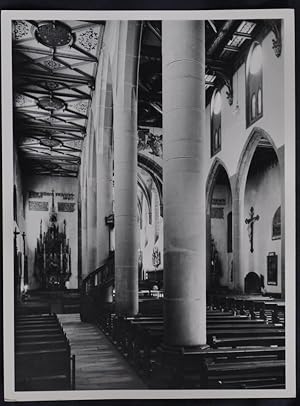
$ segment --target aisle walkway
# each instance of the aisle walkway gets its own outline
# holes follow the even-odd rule
[[[76,390],[126,389],[145,389],[145,386],[141,380],[123,357],[108,339],[95,325],[81,322],[79,314],[60,314],[58,317],[70,342],[71,348],[71,353],[76,355]]]

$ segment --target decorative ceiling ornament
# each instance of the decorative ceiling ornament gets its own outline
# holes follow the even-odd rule
[[[274,34],[275,38],[272,39],[272,49],[273,49],[276,56],[276,57],[280,57],[282,50],[282,46],[281,27],[281,20],[267,20],[271,27],[272,31]]]
[[[81,150],[82,145],[82,141],[80,140],[72,140],[70,141],[64,141],[64,146],[74,148],[80,149]]]
[[[222,79],[224,86],[226,86],[227,90],[226,91],[226,97],[230,106],[233,104],[233,93],[232,76],[231,74],[223,69],[219,69],[214,71],[214,75],[215,75]]]
[[[53,112],[56,111],[63,109],[65,106],[65,102],[61,99],[56,97],[46,96],[41,98],[40,98],[37,103],[39,107],[45,110]]]
[[[98,40],[99,34],[90,27],[89,29],[79,34],[78,41],[81,46],[88,51],[94,50],[96,48]]]
[[[44,66],[45,66],[51,69],[52,70],[54,70],[64,67],[64,65],[60,63],[59,62],[54,60],[53,58],[48,58],[50,59],[45,60],[42,62]],[[55,83],[54,81],[53,83]]]
[[[15,97],[15,105],[16,107],[20,107],[22,106],[26,103],[26,99],[24,95],[20,94],[16,94]]]
[[[57,82],[53,81],[46,81],[46,87],[50,90],[55,90],[59,88],[60,86],[61,85]]]
[[[42,145],[50,148],[51,149],[58,146],[62,145],[61,141],[57,140],[59,139],[54,138],[53,139],[51,135],[48,137],[40,139],[40,145]]]
[[[57,21],[51,22],[45,22],[39,25],[39,26],[36,30],[35,35],[37,40],[42,44],[48,47],[53,48],[61,47],[69,45],[73,42],[73,37],[71,29],[66,25],[62,23]]]
[[[26,36],[27,36],[30,31],[30,28],[28,23],[24,21],[19,20],[14,22],[14,27],[13,31],[14,37],[15,40],[19,40]]]
[[[73,104],[73,109],[74,109],[80,113],[82,114],[86,114],[87,112],[88,106],[88,102],[85,101],[81,101],[79,102],[74,105]]]

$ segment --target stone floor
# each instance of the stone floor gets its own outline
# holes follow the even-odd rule
[[[145,385],[123,357],[108,339],[95,325],[81,322],[79,314],[59,314],[58,317],[70,342],[71,348],[71,354],[75,354],[76,362],[76,390],[133,389],[146,389]]]

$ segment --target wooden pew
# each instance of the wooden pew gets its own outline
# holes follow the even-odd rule
[[[40,382],[41,378],[48,378],[48,385],[50,380],[52,383],[52,390],[58,390],[54,383],[59,384],[60,387],[64,385],[64,389],[70,389],[71,387],[70,347],[65,348],[40,350],[17,351],[15,359],[16,385],[17,390],[22,390],[21,387],[31,387],[31,390],[42,390],[38,385]]]
[[[264,361],[228,362],[220,364],[216,364],[208,365],[208,388],[214,388],[225,389],[234,387],[235,388],[280,388],[284,387],[285,379],[285,360],[262,360]]]
[[[66,348],[67,344],[67,340],[65,339],[57,339],[53,340],[49,339],[45,341],[40,341],[20,342],[16,343],[16,352],[23,351],[28,351],[54,349],[62,349]]]
[[[74,389],[75,387],[71,385],[71,367],[70,346],[56,315],[44,315],[40,316],[24,316],[16,318],[15,341],[15,359],[16,381],[16,390],[59,390]],[[75,356],[72,356],[73,367],[72,382],[75,382]]]
[[[216,349],[194,350],[181,348],[180,352],[176,354],[172,354],[168,364],[174,367],[173,386],[179,388],[221,388],[228,389],[227,384],[232,388],[240,388],[247,382],[252,381],[252,388],[255,385],[266,385],[269,383],[280,388],[284,380],[284,370],[285,348],[281,347],[271,348],[260,347],[258,348],[222,349]],[[272,371],[273,366],[275,366],[275,375]]]

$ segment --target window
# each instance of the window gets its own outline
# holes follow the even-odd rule
[[[216,88],[212,95],[211,104],[211,156],[213,156],[218,152],[221,150],[221,108],[222,102],[220,93]]]
[[[262,104],[262,50],[261,46],[258,42],[254,42],[250,48],[250,49],[246,63],[246,124],[248,128],[252,124],[257,120],[262,117],[263,113]]]
[[[280,239],[281,237],[281,208],[279,205],[279,207],[276,211],[273,217],[272,226],[272,239]]]
[[[232,212],[229,212],[227,216],[227,252],[232,252]]]

